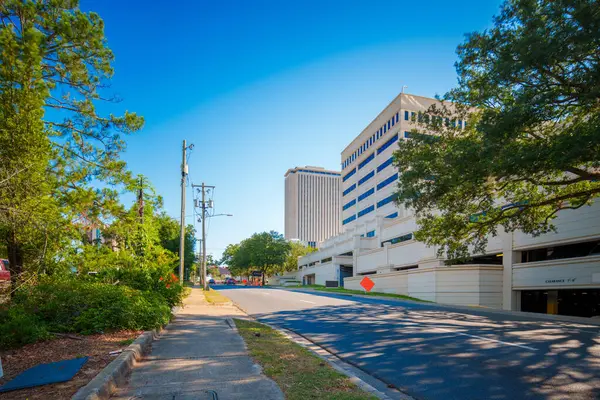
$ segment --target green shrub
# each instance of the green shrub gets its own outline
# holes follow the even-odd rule
[[[126,286],[108,284],[77,279],[73,277],[44,279],[37,285],[26,288],[18,292],[13,302],[21,305],[27,313],[33,315],[43,322],[51,332],[75,332],[85,334],[98,333],[123,329],[141,330],[146,329],[154,329],[169,322],[172,308],[161,294],[148,291],[143,292]]]
[[[0,311],[0,349],[5,349],[17,347],[48,338],[49,335],[44,324],[34,315],[28,314],[22,306],[14,306],[7,309]]]
[[[173,274],[171,266],[161,266],[157,265],[150,267],[132,267],[128,268],[116,267],[106,267],[100,270],[96,276],[89,278],[93,281],[99,281],[107,283],[116,283],[119,285],[125,285],[141,291],[149,291],[160,294],[167,302],[171,307],[181,305],[185,295],[184,286],[178,283],[177,277]]]

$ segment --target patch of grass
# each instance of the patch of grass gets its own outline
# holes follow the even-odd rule
[[[246,343],[251,355],[263,368],[265,374],[276,382],[289,400],[323,399],[332,400],[355,400],[376,399],[376,397],[364,392],[351,382],[349,378],[337,372],[325,362],[305,348],[287,339],[278,332],[263,324],[244,320],[234,319],[235,324]]]
[[[123,340],[118,342],[118,345],[121,346],[127,346],[131,345],[134,341],[136,339],[131,338],[129,339]]]
[[[217,291],[214,290],[210,288],[208,290],[204,292],[205,298],[208,303],[215,305],[220,305],[224,304],[231,303],[230,299],[224,296]]]
[[[299,285],[294,285],[286,286],[286,288],[314,288],[316,289],[321,288],[325,288],[325,286],[324,285],[320,285],[314,284],[309,285],[297,284]]]
[[[319,287],[314,289],[320,291],[353,294],[355,294],[378,297],[386,297],[407,300],[422,302],[429,302],[429,301],[416,298],[404,295],[390,293],[374,292],[366,292],[361,290],[357,290],[341,288],[331,288]]]
[[[421,302],[431,302],[429,301],[420,299],[404,295],[390,293],[374,292],[366,292],[362,290],[358,290],[348,289],[340,287],[327,287],[323,285],[311,284],[313,285],[303,285],[299,284],[301,285],[287,286],[284,288],[311,288],[318,291],[339,293],[346,294],[354,294],[370,296],[381,297],[386,297],[399,299],[416,301]]]

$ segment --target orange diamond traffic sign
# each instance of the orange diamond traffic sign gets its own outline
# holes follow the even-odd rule
[[[370,292],[375,285],[375,283],[367,276],[366,276],[361,280],[360,285],[368,292]]]

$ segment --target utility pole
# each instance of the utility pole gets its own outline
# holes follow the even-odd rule
[[[201,277],[203,289],[207,290],[208,286],[206,276],[207,276],[206,259],[206,220],[209,216],[207,210],[207,209],[212,208],[212,201],[206,201],[206,193],[207,189],[214,189],[216,186],[207,186],[204,182],[200,185],[192,185],[193,188],[200,188],[201,192],[201,199],[200,204],[195,204],[195,206],[200,208],[201,212],[202,234],[201,243],[202,247],[201,262]]]
[[[205,186],[204,181],[201,186],[202,194],[202,254],[202,278],[203,288],[206,292],[208,286],[206,280],[207,275],[206,266],[206,213],[205,190]]]
[[[186,140],[183,140],[182,154],[181,175],[181,209],[180,232],[180,249],[179,254],[180,258],[179,275],[179,279],[182,285],[184,281],[184,267],[185,233],[185,202],[186,182],[186,178],[188,173],[188,169],[186,153],[187,149],[193,149],[194,145],[190,144],[188,147],[186,144]]]
[[[213,208],[213,204],[212,200],[206,200],[206,194],[207,190],[212,189],[214,190],[215,186],[204,185],[204,182],[200,185],[192,185],[192,188],[199,188],[196,190],[201,191],[201,200],[199,203],[194,196],[194,207],[200,208],[201,212],[200,216],[202,224],[202,238],[200,239],[202,248],[201,261],[201,273],[202,285],[204,290],[208,290],[207,278],[207,267],[206,262],[207,258],[206,249],[206,219],[210,217],[227,216],[232,218],[233,214],[216,214],[208,215],[208,209]]]

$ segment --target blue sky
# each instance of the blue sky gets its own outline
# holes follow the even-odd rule
[[[81,0],[81,8],[98,12],[105,22],[105,32],[116,59],[111,91],[124,100],[117,107],[140,113],[146,120],[144,130],[128,138],[128,148],[123,157],[133,172],[146,175],[164,198],[165,210],[174,217],[179,217],[181,145],[184,139],[196,145],[189,158],[190,183],[215,185],[214,200],[216,213],[233,213],[234,217],[215,217],[210,223],[207,251],[218,257],[227,244],[238,242],[255,232],[284,229],[284,173],[293,166],[313,165],[340,170],[340,151],[407,85],[406,92],[426,96],[442,94],[456,84],[455,49],[464,39],[464,34],[489,27],[500,6],[500,0],[429,1],[424,3],[401,1],[321,1],[183,0],[173,3],[132,0]],[[188,223],[193,222],[191,188],[188,188]]]

